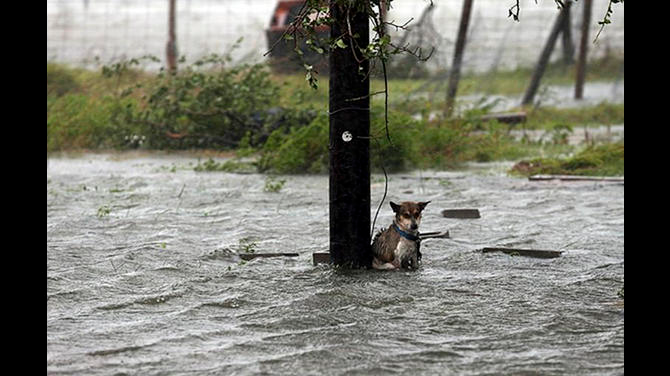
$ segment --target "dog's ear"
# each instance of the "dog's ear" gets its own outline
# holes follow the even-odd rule
[[[391,201],[390,202],[390,206],[391,206],[394,213],[397,213],[399,210],[400,209],[400,205],[397,204]]]
[[[423,211],[427,205],[428,204],[432,201],[428,201],[426,202],[418,202],[418,205],[420,209],[420,211]]]

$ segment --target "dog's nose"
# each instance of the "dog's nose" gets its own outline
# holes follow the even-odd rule
[[[418,228],[418,227],[417,223],[413,222],[412,222],[410,227],[411,227],[412,230],[414,230]]]

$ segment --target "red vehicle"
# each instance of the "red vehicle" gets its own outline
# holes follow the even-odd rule
[[[290,24],[300,12],[306,0],[279,0],[271,18],[270,25],[266,32],[268,48],[271,49],[269,54],[271,67],[276,71],[281,72],[291,72],[304,70],[303,63],[311,65],[321,74],[327,73],[328,61],[326,54],[320,54],[309,48],[304,41],[286,40],[279,40],[288,29]],[[328,38],[330,31],[328,26],[324,25],[316,28],[317,38]],[[303,53],[302,59],[294,49],[297,45]]]

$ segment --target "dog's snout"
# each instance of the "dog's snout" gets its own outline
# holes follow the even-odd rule
[[[411,224],[410,228],[413,230],[416,230],[418,228],[418,224],[414,221],[412,221]]]

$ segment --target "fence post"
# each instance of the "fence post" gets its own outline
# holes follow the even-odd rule
[[[329,205],[330,229],[330,249],[331,259],[335,265],[354,268],[371,266],[370,237],[370,161],[369,151],[370,117],[369,81],[368,76],[369,62],[362,57],[360,50],[366,48],[369,43],[369,21],[367,12],[356,8],[352,2],[330,0],[330,9],[333,20],[330,33],[333,39],[346,35],[358,36],[354,39],[345,40],[348,48],[331,48],[329,56],[330,75],[329,86]]]
[[[591,16],[592,2],[591,0],[584,0],[583,16],[581,28],[581,37],[579,53],[576,70],[575,99],[583,99],[583,88],[586,70],[586,62],[588,47],[589,29]]]
[[[522,107],[531,104],[536,93],[543,75],[559,34],[565,22],[565,18],[569,11],[569,8],[563,7],[560,11],[557,17],[547,40],[534,70],[531,80],[522,101]]]
[[[166,48],[166,52],[167,68],[170,73],[175,73],[177,69],[177,48],[176,44],[175,17],[176,17],[175,12],[176,0],[169,0],[168,33],[168,40]]]
[[[574,44],[572,38],[572,32],[571,27],[572,23],[571,18],[571,12],[572,0],[568,0],[564,2],[564,7],[567,8],[565,16],[561,33],[562,37],[563,59],[564,65],[568,66],[574,63]]]
[[[446,116],[451,116],[452,112],[453,112],[454,102],[460,78],[460,73],[465,45],[467,32],[469,23],[473,0],[464,0],[462,10],[455,48],[452,64],[450,71],[448,83],[445,113]]]

